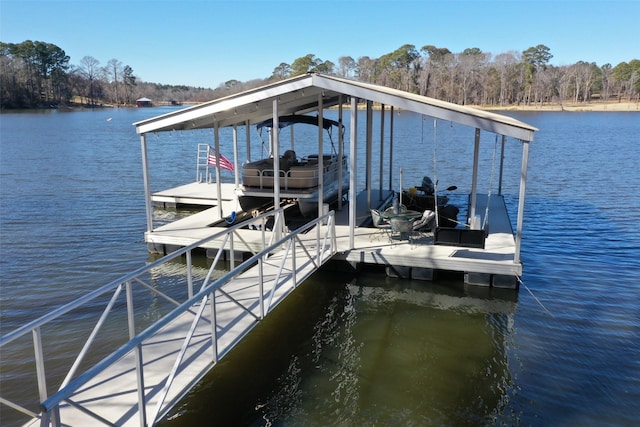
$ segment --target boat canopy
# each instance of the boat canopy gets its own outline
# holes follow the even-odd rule
[[[319,117],[315,116],[299,115],[286,115],[278,118],[278,125],[279,129],[299,123],[319,126]],[[334,120],[323,118],[322,128],[329,130],[333,126],[340,127],[340,123]],[[271,118],[256,124],[256,129],[260,131],[263,127],[272,128],[273,126],[273,119]]]

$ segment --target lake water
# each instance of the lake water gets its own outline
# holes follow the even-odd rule
[[[640,424],[640,185],[640,113],[570,113],[508,113],[540,129],[531,145],[522,254],[525,286],[518,292],[469,288],[452,277],[429,282],[392,279],[371,271],[355,277],[322,271],[307,282],[210,373],[164,423],[169,426],[214,425],[578,425],[636,425]],[[172,110],[168,108],[70,112],[8,113],[0,115],[0,326],[3,334],[120,276],[150,260],[142,235],[146,227],[139,139],[131,123]],[[157,191],[195,180],[196,142],[212,142],[211,133],[153,135],[149,140],[152,190]],[[397,114],[394,158],[404,170],[404,186],[418,185],[423,175],[433,176],[434,122],[405,112]],[[469,186],[473,130],[439,122],[436,131],[437,178],[443,186],[458,185],[452,200],[463,205]],[[507,143],[504,192],[514,223],[521,147]],[[6,353],[1,354],[2,396],[21,394],[17,370]],[[488,191],[494,143],[493,136],[483,136],[481,162],[487,167],[480,177],[480,191]],[[23,419],[4,406],[0,410],[2,425],[15,425]],[[158,222],[170,220],[180,213],[158,210],[154,215]],[[223,153],[231,155],[230,143],[224,142]]]

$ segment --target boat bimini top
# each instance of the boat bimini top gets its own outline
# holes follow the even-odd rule
[[[287,115],[278,117],[278,130],[296,124],[306,124],[320,126],[319,116],[297,115]],[[327,132],[332,149],[335,155],[336,151],[332,135],[332,130],[335,126],[340,132],[344,132],[344,127],[340,122],[326,118],[322,118],[322,126]],[[266,128],[270,130],[273,128],[273,118],[268,119],[256,124],[256,129],[264,147],[264,141],[262,137],[262,129]]]

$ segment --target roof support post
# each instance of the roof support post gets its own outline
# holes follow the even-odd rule
[[[350,183],[349,190],[349,196],[350,202],[348,206],[349,212],[349,249],[353,249],[355,245],[356,208],[356,204],[357,191],[356,187],[357,183],[357,104],[357,97],[351,97],[350,116],[350,142],[349,166],[350,174],[349,179]]]
[[[370,209],[371,207],[371,184],[372,178],[371,176],[372,172],[371,168],[372,164],[372,115],[373,117],[372,106],[373,102],[367,99],[366,104],[366,178],[367,204],[367,208]]]
[[[514,263],[519,264],[520,262],[520,254],[522,233],[524,213],[525,198],[528,163],[529,142],[522,141],[523,145],[522,161],[520,186],[518,207],[517,220],[517,227],[515,243],[514,259]]]
[[[392,189],[392,169],[391,165],[393,164],[393,154],[394,132],[393,134],[394,128],[394,108],[392,105],[390,109],[390,114],[389,147],[389,191],[393,190]]]
[[[214,139],[216,155],[216,166],[215,170],[216,174],[216,187],[217,195],[218,211],[220,218],[223,218],[222,201],[221,173],[220,162],[220,145],[219,130],[219,126],[218,122],[215,122],[214,127]]]
[[[379,162],[379,200],[383,200],[383,193],[382,195],[383,186],[384,152],[384,139],[385,105],[381,103],[380,120],[380,139]]]
[[[246,157],[248,162],[251,162],[251,146],[250,141],[251,143],[250,121],[246,119],[245,123],[246,143]]]
[[[506,141],[506,136],[502,134],[501,149],[500,166],[499,171],[499,175],[498,194],[502,196],[502,188],[503,174],[504,160],[504,156]]]
[[[149,175],[148,159],[148,155],[146,139],[146,134],[141,134],[141,150],[142,154],[143,176],[145,196],[146,214],[147,228],[147,232],[153,232],[152,206]]]
[[[318,141],[319,145],[318,150],[318,174],[319,178],[318,187],[318,217],[323,216],[324,192],[324,177],[323,134],[324,129],[322,125],[323,121],[323,96],[321,92],[318,96]]]
[[[469,209],[469,214],[468,223],[472,223],[471,222],[475,216],[476,210],[477,189],[478,169],[479,160],[480,138],[480,129],[476,127],[475,131],[474,154],[473,164],[472,181],[471,197]]]
[[[238,168],[239,163],[238,144],[238,131],[237,126],[235,123],[233,126],[233,140],[234,162],[234,174],[235,188],[238,188],[240,185],[239,166]]]
[[[338,159],[339,163],[338,172],[338,210],[342,210],[343,182],[344,177],[343,174],[343,166],[342,168],[344,157],[344,136],[342,131],[343,121],[343,99],[342,95],[339,95],[338,116],[338,120],[339,124],[338,129]]]
[[[279,131],[278,102],[277,98],[272,101],[272,114],[273,126],[271,130],[271,150],[273,158],[273,166],[274,182],[273,186],[274,192],[274,208],[277,209],[280,205],[280,182],[279,177],[280,173],[279,160]],[[279,236],[277,236],[278,240]]]

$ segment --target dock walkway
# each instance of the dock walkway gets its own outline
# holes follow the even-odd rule
[[[42,403],[45,413],[53,422],[58,415],[63,426],[107,425],[130,426],[152,425],[165,415],[204,375],[301,283],[335,254],[334,215],[330,213],[290,233],[277,242],[270,242],[265,231],[262,250],[216,280],[205,279],[200,290],[181,303],[173,301],[178,306],[102,360],[66,384]],[[101,289],[100,294],[112,292],[114,301],[126,288],[127,306],[133,306],[128,299],[133,298],[130,287],[145,280],[141,274],[153,274],[151,267],[146,267]],[[42,325],[28,325],[25,329],[2,339],[0,347]],[[232,235],[239,240],[239,227],[232,227],[212,238],[219,241],[230,241],[224,237]],[[283,217],[282,208],[254,219],[259,224],[267,215]],[[323,226],[324,234],[306,233],[322,221],[327,223]],[[181,256],[197,247],[193,245],[160,260]],[[133,312],[129,316],[129,330],[135,330]],[[28,425],[40,424],[40,419],[33,419]],[[105,313],[110,311],[112,307],[106,306]]]

